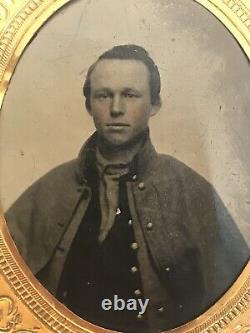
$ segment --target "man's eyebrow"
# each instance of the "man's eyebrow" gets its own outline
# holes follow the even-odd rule
[[[135,88],[131,87],[126,87],[121,91],[126,94],[127,93],[135,93],[137,95],[142,95],[142,92],[139,90]]]
[[[139,93],[141,92],[137,89],[132,87],[124,87],[123,90],[123,92],[127,92],[131,91]]]
[[[97,88],[95,91],[93,88],[93,94],[97,94],[102,92],[106,92],[112,94],[113,94],[113,90],[107,87],[100,87],[102,88]],[[133,92],[139,94],[141,94],[141,91],[133,87],[125,87],[121,89],[122,93],[126,93]]]
[[[111,92],[111,89],[107,87],[103,87],[99,88],[95,90],[94,91],[93,89],[94,93],[103,92],[103,91],[107,92]]]

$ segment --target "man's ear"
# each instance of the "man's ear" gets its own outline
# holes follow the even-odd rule
[[[151,117],[157,114],[161,107],[161,99],[158,104],[155,105],[151,105],[150,116]]]

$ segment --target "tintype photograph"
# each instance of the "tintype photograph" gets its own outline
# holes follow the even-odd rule
[[[234,283],[249,260],[250,228],[249,135],[250,73],[249,60],[233,36],[219,20],[197,2],[189,0],[103,1],[105,2],[78,0],[70,3],[49,19],[26,49],[16,69],[5,99],[1,116],[0,177],[1,203],[9,230],[18,250],[31,271],[44,287],[71,311],[83,319],[105,328],[128,333],[154,333],[177,327],[196,318],[216,303]]]

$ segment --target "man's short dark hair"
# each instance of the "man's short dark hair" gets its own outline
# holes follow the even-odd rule
[[[149,73],[149,79],[151,99],[151,105],[160,105],[161,103],[160,93],[161,87],[161,82],[159,72],[157,67],[153,60],[148,53],[142,46],[132,45],[122,45],[116,46],[109,50],[103,53],[97,60],[88,70],[86,78],[83,89],[83,92],[86,99],[85,103],[87,110],[91,109],[90,97],[91,95],[91,79],[90,81],[91,74],[100,60],[107,59],[137,60],[145,64],[148,69]]]

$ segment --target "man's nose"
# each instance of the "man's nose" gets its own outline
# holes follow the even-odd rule
[[[120,115],[124,114],[125,111],[122,96],[118,95],[114,95],[112,100],[111,109],[111,115],[114,116]]]

